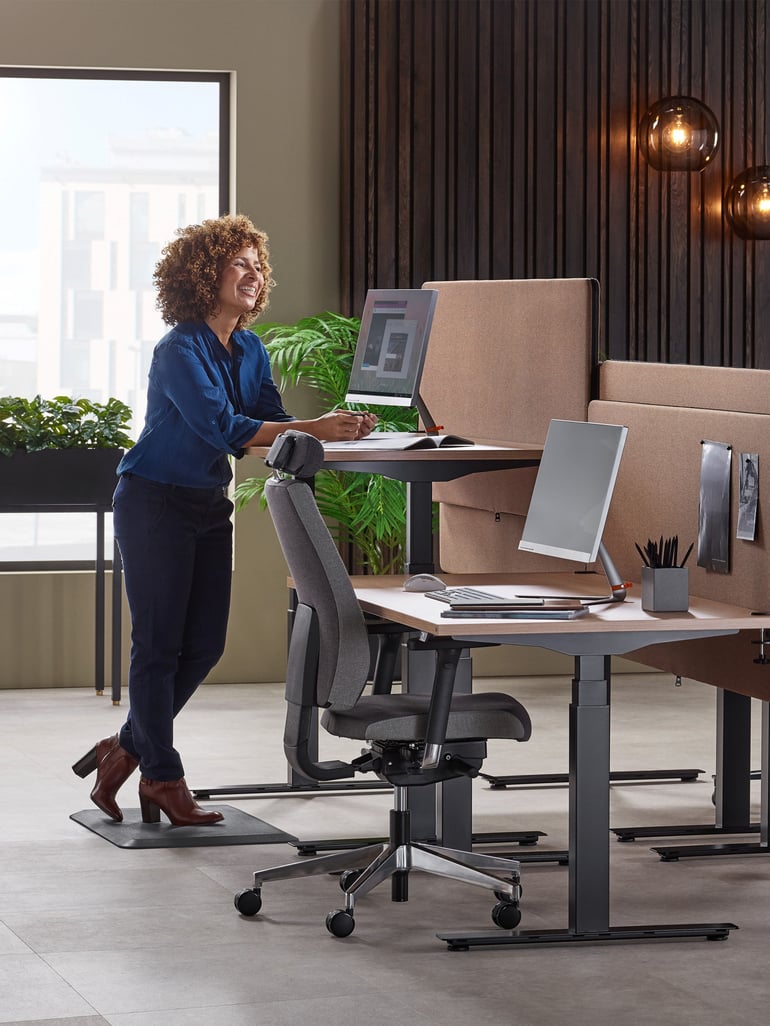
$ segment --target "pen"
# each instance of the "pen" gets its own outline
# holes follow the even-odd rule
[[[680,565],[683,568],[693,548],[694,542],[690,544],[690,545]]]
[[[637,550],[645,566],[649,566],[650,565],[644,553],[638,544],[634,543]]]

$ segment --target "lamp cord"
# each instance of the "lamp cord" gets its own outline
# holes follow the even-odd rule
[[[683,96],[683,89],[684,39],[683,27],[684,17],[684,0],[681,0],[680,5],[679,47],[678,82],[678,90],[677,95]]]
[[[768,53],[767,40],[767,6],[768,0],[762,0],[763,4],[763,71],[763,124],[762,147],[762,163],[767,166],[767,57]]]

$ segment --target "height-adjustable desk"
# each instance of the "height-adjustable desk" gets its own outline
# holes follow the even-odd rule
[[[593,607],[589,615],[575,621],[446,619],[441,617],[443,605],[422,595],[403,591],[399,579],[357,577],[352,579],[363,610],[435,636],[445,636],[468,642],[483,640],[502,645],[537,646],[575,657],[575,671],[569,715],[569,899],[567,929],[509,932],[473,932],[440,934],[450,947],[459,949],[483,945],[689,937],[727,938],[733,923],[711,923],[614,927],[609,926],[609,843],[610,659],[644,647],[734,634],[747,628],[770,627],[770,615],[756,617],[748,609],[693,597],[688,613],[651,614],[642,611],[638,597],[607,606]],[[517,584],[517,592],[556,595],[574,591],[574,577],[560,574],[530,575],[444,575],[448,584],[463,583],[482,585]]]
[[[432,485],[437,482],[447,482],[473,474],[538,466],[543,445],[508,443],[480,440],[474,445],[433,449],[401,450],[367,449],[356,444],[346,447],[327,448],[324,468],[344,471],[374,473],[407,483],[407,535],[405,571],[410,574],[433,571]]]

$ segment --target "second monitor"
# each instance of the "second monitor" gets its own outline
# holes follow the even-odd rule
[[[628,431],[626,426],[587,422],[551,420],[519,546],[520,550],[587,563],[594,562],[598,557],[608,578],[613,599],[621,602],[626,596],[626,587],[601,541]]]

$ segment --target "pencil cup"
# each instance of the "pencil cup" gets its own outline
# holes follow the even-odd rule
[[[651,612],[663,612],[688,611],[688,567],[669,567],[655,568],[644,566],[642,570],[642,609]]]

